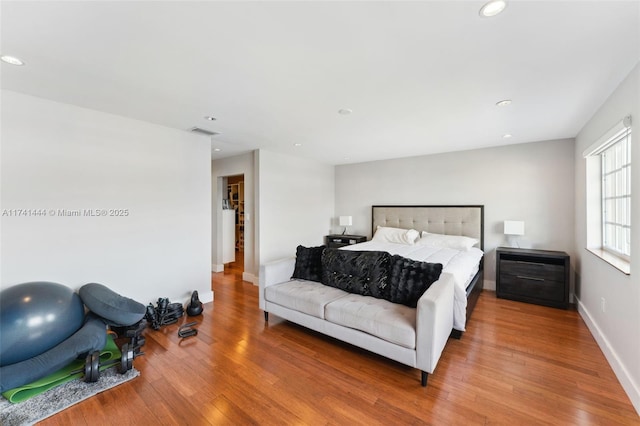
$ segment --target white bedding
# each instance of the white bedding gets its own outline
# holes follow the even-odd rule
[[[340,248],[344,250],[384,251],[415,260],[433,263],[441,263],[443,267],[443,273],[450,273],[454,278],[455,285],[454,298],[454,328],[461,331],[465,331],[467,298],[466,297],[466,288],[470,281],[477,272],[483,253],[480,249],[473,247],[469,250],[463,251],[447,248],[436,247],[419,244],[408,245],[385,242],[370,241],[347,246]]]

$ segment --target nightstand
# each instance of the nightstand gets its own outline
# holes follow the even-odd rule
[[[325,243],[328,248],[337,248],[349,245],[365,242],[366,240],[366,236],[356,235],[350,235],[335,234],[331,235],[327,235],[325,238]]]
[[[496,297],[566,309],[569,305],[570,261],[570,256],[566,252],[500,247],[496,249]]]

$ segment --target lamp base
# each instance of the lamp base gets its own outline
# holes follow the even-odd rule
[[[508,235],[507,237],[508,247],[513,248],[520,248],[520,247],[517,236],[513,235]]]

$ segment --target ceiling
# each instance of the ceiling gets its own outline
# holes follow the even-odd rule
[[[640,59],[640,1],[511,1],[503,13],[490,19],[478,16],[484,1],[341,2],[337,1],[117,2],[96,1],[60,2],[1,1],[1,53],[20,57],[27,65],[18,67],[2,63],[2,88],[184,130],[197,126],[220,133],[211,139],[213,159],[261,149],[310,158],[329,164],[341,164],[574,137]],[[495,106],[503,98],[514,101],[508,107]],[[352,114],[339,114],[340,109],[352,109]]]

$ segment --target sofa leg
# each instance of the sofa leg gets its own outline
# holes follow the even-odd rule
[[[452,329],[451,334],[450,332],[450,337],[460,340],[462,336],[463,332],[455,329]]]
[[[426,387],[427,386],[428,374],[427,372],[421,371],[421,383],[422,387]]]
[[[269,317],[269,313],[266,311],[264,311],[264,314],[265,322],[268,322]]]

